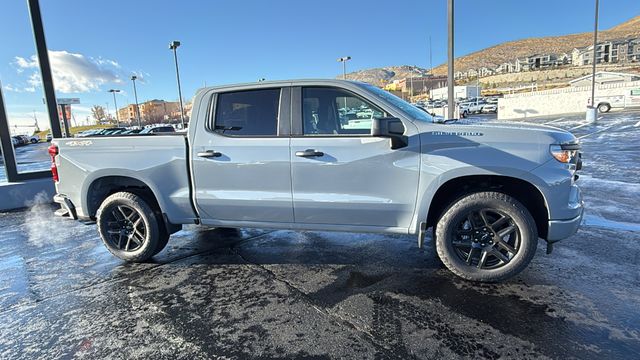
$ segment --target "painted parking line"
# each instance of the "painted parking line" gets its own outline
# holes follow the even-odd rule
[[[579,125],[575,127],[568,129],[568,131],[572,131],[583,127],[589,125],[591,125],[591,123],[586,123]]]
[[[559,122],[565,119],[564,117],[562,118],[557,119],[547,122],[543,123],[543,125],[546,125],[554,123]]]
[[[608,130],[619,124],[623,123],[623,121],[618,121],[616,122],[615,122],[609,126],[594,132],[578,137],[578,139],[582,139],[592,135],[600,133]]]

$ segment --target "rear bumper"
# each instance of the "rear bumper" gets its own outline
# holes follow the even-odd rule
[[[53,201],[61,205],[61,209],[54,213],[59,216],[68,216],[76,221],[78,218],[76,208],[68,197],[62,194],[57,194],[53,196]]]

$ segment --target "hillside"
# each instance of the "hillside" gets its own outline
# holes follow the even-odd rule
[[[411,76],[413,70],[413,76],[415,77],[428,74],[428,70],[421,68],[405,65],[401,66],[392,66],[380,68],[360,70],[346,74],[348,79],[365,82],[376,85],[383,85],[391,82],[394,80],[400,80]],[[342,78],[342,76],[338,76],[337,78]]]
[[[456,71],[463,71],[484,66],[493,68],[507,61],[511,62],[518,58],[540,53],[570,53],[574,48],[588,46],[593,43],[593,33],[582,33],[560,36],[537,38],[531,38],[503,43],[480,51],[456,58]],[[362,81],[377,85],[383,85],[392,81],[410,77],[412,67],[414,70],[414,77],[419,73],[426,74],[429,70],[421,68],[404,65],[361,70],[347,74],[348,79]],[[599,31],[599,40],[605,40],[629,37],[640,37],[640,15],[631,19],[608,30]],[[434,75],[446,75],[447,69],[446,63],[432,69]]]
[[[535,54],[560,53],[570,53],[574,48],[588,46],[592,44],[593,40],[593,32],[540,38],[532,38],[508,42],[504,43],[457,58],[455,63],[456,71],[464,71],[485,66],[492,68],[497,66],[505,62],[512,61],[517,58]],[[598,37],[599,41],[616,39],[620,38],[640,36],[640,15],[629,20],[608,30],[601,30]],[[433,73],[437,75],[446,75],[447,69],[447,65],[443,64],[434,68]]]

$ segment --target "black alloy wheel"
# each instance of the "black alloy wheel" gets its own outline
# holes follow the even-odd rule
[[[146,226],[139,212],[133,208],[126,205],[117,205],[107,214],[108,218],[107,227],[108,240],[113,247],[126,252],[132,252],[138,250],[143,244],[146,238],[147,230]]]
[[[527,207],[511,196],[495,191],[485,191],[467,194],[453,201],[440,217],[436,225],[434,234],[437,253],[444,265],[457,276],[468,280],[484,282],[493,282],[505,280],[516,275],[526,268],[535,254],[537,248],[538,236],[536,223]]]
[[[508,264],[517,253],[520,247],[520,231],[510,216],[496,209],[482,209],[468,212],[467,216],[456,225],[452,242],[456,255],[468,265],[477,267],[479,269],[496,269]]]

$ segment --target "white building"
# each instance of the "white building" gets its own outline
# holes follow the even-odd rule
[[[454,89],[455,99],[461,98],[466,99],[480,96],[481,91],[481,87],[475,86],[455,86]],[[431,99],[441,100],[448,98],[448,87],[443,87],[441,88],[431,90],[430,95]]]
[[[636,81],[640,81],[640,75],[638,74],[611,72],[600,71],[596,72],[595,81],[598,85],[622,83]],[[586,75],[573,80],[569,81],[570,86],[574,87],[589,86],[592,84],[592,75]]]

